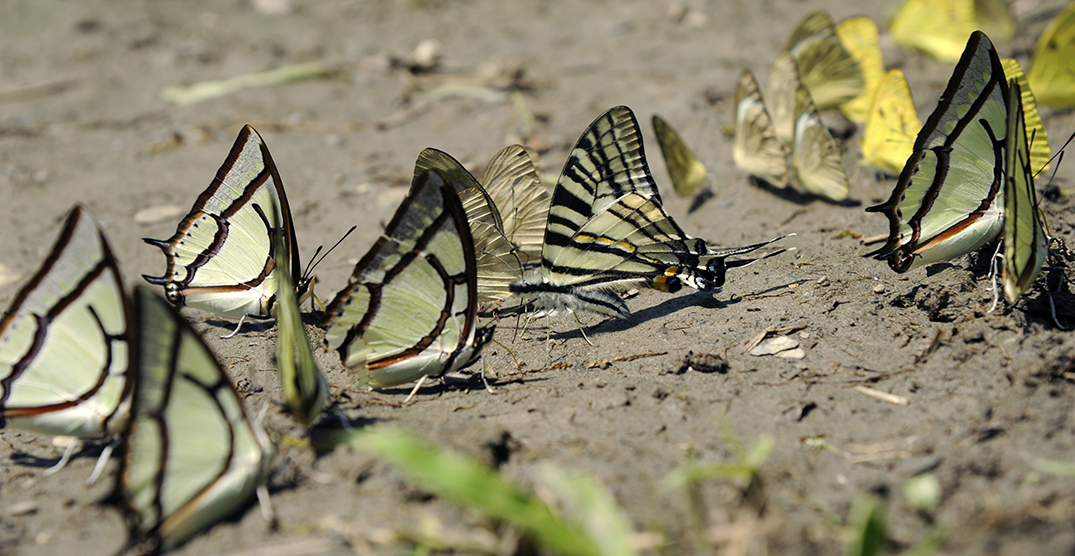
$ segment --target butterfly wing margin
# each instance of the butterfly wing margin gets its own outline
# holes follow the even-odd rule
[[[911,156],[906,163],[889,200],[866,209],[870,212],[882,212],[888,217],[890,232],[886,245],[868,255],[888,260],[890,267],[901,273],[921,265],[949,259],[973,251],[997,236],[1001,229],[1004,174],[1003,147],[1006,133],[1008,88],[999,59],[988,38],[980,32],[974,32],[937,106],[919,133]]]
[[[540,257],[545,226],[551,199],[550,194],[542,183],[532,160],[524,148],[518,144],[501,149],[490,161],[479,181],[484,187],[498,209],[503,220],[504,233],[525,259]]]
[[[1002,276],[1002,284],[1009,303],[1014,303],[1026,288],[1033,284],[1043,267],[1048,251],[1048,239],[1040,218],[1037,196],[1033,181],[1033,169],[1026,131],[1023,106],[1020,101],[1021,87],[1018,79],[1011,79],[1009,83],[1011,98],[1008,109],[1008,132],[1009,142],[1006,157],[1006,176],[1004,202],[1005,208],[1003,230],[1004,262]]]
[[[336,350],[347,368],[363,370],[361,380],[380,387],[402,384],[427,376],[434,377],[457,370],[471,362],[492,331],[477,331],[477,274],[473,244],[463,208],[454,189],[437,170],[425,172],[412,182],[411,189],[382,236],[356,266],[348,285],[338,293],[327,309],[325,342],[328,349]]]
[[[244,506],[267,476],[273,444],[259,425],[249,420],[243,403],[207,346],[187,322],[147,287],[138,287],[135,292],[136,340],[132,345],[134,370],[136,378],[131,423],[125,439],[116,489],[132,528],[132,544],[137,543],[143,552],[153,553],[174,547]]]
[[[290,211],[279,174],[267,147],[259,134],[247,124],[240,132],[229,154],[210,185],[197,199],[191,211],[180,223],[174,235],[167,240],[144,239],[148,244],[160,247],[167,259],[166,271],[162,277],[142,276],[151,284],[164,286],[166,296],[174,305],[195,307],[224,317],[237,318],[246,315],[266,318],[271,314],[276,288],[273,223],[266,217],[267,207],[274,205],[282,216],[285,231],[283,247],[293,276],[301,276],[298,246]]]
[[[8,426],[48,434],[93,438],[118,434],[126,427],[130,403],[128,321],[129,309],[118,266],[103,232],[85,209],[77,205],[67,216],[61,232],[46,260],[30,281],[16,295],[11,306],[0,321],[0,427]]]
[[[778,188],[786,188],[788,181],[787,151],[776,136],[773,122],[762,98],[756,79],[749,68],[743,68],[736,88],[735,105],[737,110],[733,158],[738,167]]]
[[[452,156],[436,149],[428,148],[421,152],[416,163],[412,181],[417,180],[425,171],[436,169],[446,178],[456,191],[466,214],[477,257],[478,303],[499,301],[511,295],[508,284],[522,276],[521,261],[514,246],[505,232],[504,224],[498,206],[486,189]]]

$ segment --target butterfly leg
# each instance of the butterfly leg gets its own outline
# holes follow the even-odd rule
[[[47,469],[43,472],[43,476],[49,476],[63,469],[76,451],[82,447],[82,443],[79,439],[71,437],[56,437],[71,440],[66,446],[64,453],[59,461],[53,466]]]
[[[270,496],[266,486],[263,483],[258,485],[256,492],[262,516],[270,525],[270,529],[275,530],[278,528],[278,522],[272,505]]]
[[[987,313],[992,313],[996,308],[999,298],[999,290],[997,286],[997,278],[999,261],[1003,259],[1003,255],[1000,254],[1000,250],[1003,242],[998,242],[997,248],[990,262],[990,276],[992,281],[993,303]]]
[[[576,313],[572,311],[571,313],[574,318],[585,341],[592,347],[595,345],[590,341],[585,332],[583,324]]]
[[[104,468],[111,456],[115,447],[121,441],[117,439],[107,444],[102,451],[89,478],[87,478],[86,483],[87,486],[92,486],[104,471]]]
[[[485,357],[482,353],[481,359],[482,367],[481,374],[481,378],[484,385],[487,391],[492,395],[496,395],[497,393],[490,385],[486,377]]]
[[[245,314],[240,319],[240,320],[237,326],[233,332],[227,335],[221,337],[221,339],[228,339],[235,336],[239,331],[245,319]]]
[[[423,375],[418,381],[410,393],[401,405],[407,405],[417,393],[425,381],[429,376]]]

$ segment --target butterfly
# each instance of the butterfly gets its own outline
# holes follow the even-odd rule
[[[131,527],[131,542],[139,553],[150,554],[170,549],[243,507],[267,477],[273,444],[259,425],[248,418],[243,402],[207,346],[181,315],[145,286],[135,288],[132,371],[134,387],[130,426],[127,430],[114,498],[119,500]]]
[[[674,129],[662,118],[654,113],[652,117],[652,124],[673,185],[673,190],[679,197],[692,197],[698,192],[705,181],[707,172],[705,166],[698,159]]]
[[[838,202],[846,200],[849,192],[849,184],[839,151],[831,135],[820,119],[820,115],[811,98],[811,93],[802,85],[798,88],[796,105],[801,107],[795,126],[792,154],[792,165],[797,181],[810,193]]]
[[[735,142],[733,150],[733,157],[737,166],[750,174],[778,188],[786,187],[788,182],[787,151],[775,134],[773,122],[762,98],[756,79],[750,69],[744,68],[741,73],[737,85],[735,98],[736,114]]]
[[[1013,305],[1023,291],[1035,281],[1043,266],[1048,253],[1048,236],[1045,230],[1033,182],[1032,147],[1028,146],[1027,133],[1027,123],[1024,116],[1021,85],[1018,79],[1010,79],[1009,84],[1011,99],[1008,106],[1007,131],[1008,145],[1006,151],[1005,167],[1003,240],[1004,256],[1002,283],[1007,298]]]
[[[848,50],[836,32],[831,16],[824,9],[809,15],[801,21],[787,41],[786,48],[797,63],[801,82],[810,92],[816,105],[821,109],[837,107],[858,96],[866,89],[863,69],[857,58]]]
[[[474,245],[464,209],[450,177],[437,170],[428,170],[413,179],[409,192],[383,234],[356,266],[347,286],[337,294],[326,310],[326,348],[337,351],[346,367],[360,370],[362,381],[376,387],[392,386],[456,371],[470,363],[492,335],[492,329],[477,329],[477,269]]]
[[[328,396],[328,386],[316,363],[300,312],[298,298],[283,250],[277,250],[275,255],[278,284],[276,307],[278,332],[276,361],[285,401],[289,410],[303,425],[308,427],[313,424],[325,409]],[[283,228],[279,224],[279,214],[273,213],[277,245],[283,245]]]
[[[726,269],[748,265],[752,260],[726,261],[727,257],[753,251],[771,242],[712,252],[703,240],[688,236],[663,209],[662,202],[646,161],[638,124],[632,111],[624,106],[617,106],[599,116],[580,137],[565,164],[553,193],[545,232],[541,267],[511,285],[511,292],[531,296],[539,314],[551,315],[563,311],[583,310],[614,317],[625,318],[631,315],[626,304],[615,294],[634,285],[675,293],[685,285],[706,291],[723,286]]]
[[[821,121],[817,108],[807,87],[799,81],[799,74],[796,61],[788,51],[783,51],[776,57],[770,75],[765,94],[773,124],[773,133],[779,143],[790,149],[792,156],[792,168],[799,183],[811,193],[839,202],[847,199],[849,187],[839,151],[831,135]],[[771,147],[765,157],[767,164],[776,165],[778,158]],[[753,83],[744,84],[741,77],[740,86],[746,95]]]
[[[973,31],[980,29],[1002,41],[1010,40],[1016,29],[1008,2],[1004,0],[906,0],[890,23],[890,31],[897,44],[907,48],[919,50],[936,59],[945,62],[953,62],[959,59],[967,38]]]
[[[506,237],[515,247],[524,264],[540,256],[545,223],[550,203],[550,195],[541,182],[533,162],[526,150],[521,145],[513,145],[500,150],[490,161],[479,180],[500,212]]]
[[[1048,139],[1048,135],[1038,114],[1036,98],[1029,85],[1027,78],[1018,62],[1013,59],[1002,59],[1001,63],[1007,79],[1015,79],[1020,83],[1021,96],[1020,101],[1024,114],[1025,125],[1029,133],[1035,138],[1030,146],[1030,165],[1038,172],[1048,169],[1051,150]]]
[[[915,140],[922,126],[913,101],[909,87],[903,73],[896,68],[886,73],[876,88],[866,122],[862,144],[862,156],[870,164],[897,174],[901,171],[913,151]]]
[[[210,185],[197,199],[191,211],[180,223],[175,234],[167,241],[144,238],[145,243],[159,247],[167,258],[166,272],[162,277],[142,276],[150,284],[163,286],[167,299],[178,307],[189,306],[229,318],[240,318],[239,327],[246,316],[266,318],[273,314],[278,277],[275,271],[275,251],[282,250],[293,277],[301,276],[297,241],[287,200],[277,169],[260,135],[247,124],[240,132],[228,156]],[[266,216],[270,208],[282,215],[284,245],[275,245],[272,221]],[[312,280],[304,278],[297,283],[300,298],[310,292]]]
[[[859,95],[845,102],[838,107],[849,120],[858,123],[866,122],[874,93],[884,74],[883,58],[879,42],[879,32],[876,24],[871,18],[864,16],[856,16],[844,20],[835,25],[835,32],[846,49],[862,68],[863,88]]]
[[[467,217],[477,259],[477,299],[479,303],[499,301],[509,296],[508,284],[522,275],[521,262],[515,247],[505,233],[503,220],[496,204],[483,186],[455,159],[445,152],[428,147],[421,152],[416,162],[412,180],[417,180],[426,170],[437,169],[456,190]]]
[[[1009,90],[999,58],[989,39],[982,32],[973,32],[937,107],[923,126],[889,200],[865,210],[884,213],[889,221],[889,238],[885,245],[869,254],[879,259],[886,259],[893,270],[901,273],[919,266],[949,259],[974,251],[997,236],[1001,231],[1004,206],[1003,193]]]
[[[103,232],[84,208],[76,206],[67,216],[58,238],[42,266],[16,296],[0,322],[0,427],[10,427],[46,434],[93,438],[118,435],[126,427],[130,405],[128,307],[118,266]]]
[[[1041,104],[1061,107],[1075,105],[1075,4],[1069,4],[1048,26],[1039,38],[1032,57],[1027,79],[1036,97]]]

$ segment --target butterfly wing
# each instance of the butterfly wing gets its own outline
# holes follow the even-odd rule
[[[362,380],[376,386],[391,386],[413,381],[425,376],[435,377],[462,368],[474,358],[492,331],[477,331],[477,273],[473,244],[467,218],[455,189],[438,170],[429,170],[414,179],[409,192],[382,236],[356,266],[347,286],[339,292],[328,308],[325,323],[327,348],[339,352],[342,361],[350,369],[365,369]]]
[[[896,43],[906,48],[919,50],[936,59],[945,62],[956,62],[959,58],[968,36],[978,28],[975,16],[974,0],[906,0],[891,22],[890,31]]]
[[[118,267],[103,233],[83,207],[75,207],[68,215],[61,232],[45,262],[26,286],[21,289],[0,322],[0,427],[13,427],[41,433],[89,438],[118,434],[126,425],[130,402],[128,375],[128,308]]]
[[[700,189],[706,179],[706,169],[674,129],[662,118],[654,113],[652,117],[652,124],[676,194],[681,197],[693,197]]]
[[[882,212],[888,217],[890,231],[887,243],[871,254],[880,259],[887,259],[891,268],[900,273],[921,265],[950,259],[977,249],[1000,233],[1003,208],[1004,149],[1007,126],[1007,106],[1008,90],[999,58],[988,38],[976,31],[968,41],[967,46],[936,108],[917,137],[912,155],[906,163],[889,200],[866,210],[872,212]]]
[[[314,423],[324,410],[328,395],[328,386],[316,363],[301,315],[294,284],[282,252],[277,250],[276,257],[278,284],[276,307],[278,332],[276,361],[281,380],[285,401],[291,413],[307,427]],[[283,244],[282,227],[276,226],[277,244]],[[274,221],[279,223],[279,216],[274,214]]]
[[[137,288],[135,294],[135,337],[132,362],[135,383],[131,423],[125,438],[117,491],[132,527],[132,542],[139,545],[139,553],[153,553],[173,547],[243,507],[267,476],[272,443],[259,425],[250,421],[238,394],[201,338],[178,313],[146,287]]]
[[[733,155],[736,165],[743,170],[775,187],[782,188],[787,187],[787,158],[785,149],[776,137],[772,120],[763,102],[757,82],[751,70],[746,68],[741,72],[736,90],[735,103],[737,112]]]
[[[877,87],[866,123],[862,145],[862,154],[866,161],[873,165],[897,174],[902,170],[913,151],[915,139],[922,126],[913,101],[909,87],[901,70],[895,69],[886,73]]]
[[[443,151],[427,147],[420,155],[416,163],[413,180],[426,171],[433,169],[439,170],[457,192],[467,216],[477,258],[478,302],[500,301],[510,295],[508,285],[522,275],[521,263],[513,245],[504,232],[504,225],[498,207],[486,190],[458,161]]]
[[[545,224],[550,204],[550,195],[541,182],[533,162],[524,148],[518,145],[512,145],[501,150],[492,159],[479,180],[498,209],[503,220],[504,233],[520,254],[528,260],[540,256]]]
[[[1029,86],[1027,78],[1018,62],[1013,59],[1002,59],[1001,63],[1004,69],[1006,79],[1015,79],[1019,82],[1021,91],[1021,105],[1025,116],[1024,120],[1027,133],[1033,138],[1030,145],[1030,166],[1035,173],[1043,171],[1048,169],[1051,152],[1047,134],[1037,110],[1037,102],[1034,94]]]
[[[797,92],[801,84],[797,64],[789,52],[783,50],[774,60],[764,94],[765,104],[772,119],[773,131],[779,142],[785,146],[790,147],[794,141],[794,129],[797,117],[801,111],[797,109]]]
[[[840,109],[847,118],[856,123],[866,122],[873,95],[884,74],[883,59],[879,41],[879,32],[876,24],[870,17],[858,16],[843,20],[835,26],[835,32],[846,49],[862,68],[863,90],[858,96],[840,105]]]
[[[787,44],[787,49],[797,62],[800,80],[810,92],[817,106],[822,109],[836,107],[860,95],[865,89],[863,69],[856,58],[851,54],[837,35],[831,17],[823,9],[807,16],[793,33]]]
[[[1075,4],[1069,4],[1048,26],[1039,39],[1035,48],[1027,78],[1036,98],[1044,105],[1063,107],[1075,105]]]
[[[210,186],[198,198],[191,211],[180,223],[175,234],[167,241],[144,239],[148,243],[161,248],[168,261],[163,277],[142,276],[151,284],[164,286],[167,299],[178,306],[189,306],[232,319],[246,316],[267,317],[271,315],[277,283],[274,256],[275,249],[283,249],[293,277],[301,274],[298,249],[289,207],[277,169],[260,135],[251,126],[244,126],[225,161]],[[285,245],[274,246],[273,223],[265,216],[270,208],[282,214]]]
[[[1008,143],[1004,192],[1004,204],[1005,208],[1003,228],[1004,261],[1002,282],[1007,299],[1012,303],[1035,281],[1043,266],[1048,252],[1048,239],[1040,218],[1037,195],[1033,182],[1033,168],[1028,143],[1019,81],[1011,78],[1009,86],[1011,96],[1008,108]]]
[[[804,87],[800,87],[798,94],[800,99],[798,104],[804,107],[796,122],[794,147],[792,153],[793,169],[800,184],[810,193],[839,202],[848,198],[849,184],[839,151],[833,139],[821,120],[817,109],[811,101],[809,91]]]

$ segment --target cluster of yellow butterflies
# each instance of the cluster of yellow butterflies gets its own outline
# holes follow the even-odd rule
[[[911,154],[922,126],[905,77],[899,69],[885,71],[877,26],[869,17],[855,16],[835,24],[828,13],[820,10],[802,19],[773,63],[763,96],[753,72],[745,67],[736,86],[734,159],[737,166],[757,179],[780,189],[789,185],[789,169],[798,183],[810,193],[838,202],[848,198],[848,179],[836,144],[819,118],[819,110],[837,107],[850,122],[865,125],[861,147],[863,160],[884,170],[899,174]],[[1075,6],[1069,6],[1052,21],[1039,40],[1027,75],[1013,58],[1001,60],[1007,78],[1019,79],[1027,127],[1035,137],[1030,147],[1032,164],[1036,171],[1046,169],[1050,153],[1048,138],[1037,111],[1037,103],[1056,106],[1075,106]],[[971,32],[980,28],[1008,40],[1016,29],[1004,0],[954,0],[939,3],[928,0],[907,0],[893,19],[890,30],[897,43],[947,61],[957,61]],[[656,115],[653,124],[676,191],[684,196],[693,196],[705,180],[706,169],[671,125]]]
[[[165,274],[144,279],[162,288],[170,305],[144,285],[129,299],[115,258],[100,228],[82,207],[73,208],[52,251],[0,320],[0,426],[87,439],[123,439],[116,495],[132,526],[132,547],[145,554],[168,550],[241,507],[264,486],[274,445],[249,413],[210,350],[174,307],[190,306],[230,318],[277,318],[277,364],[288,409],[305,427],[317,422],[329,402],[329,388],[316,363],[298,305],[312,291],[314,279],[301,272],[297,236],[279,172],[261,136],[244,126],[220,170],[169,240],[145,240],[166,254]],[[631,314],[619,293],[630,288],[715,290],[724,284],[727,271],[759,259],[736,259],[781,238],[719,251],[685,232],[666,211],[644,154],[638,122],[630,109],[619,105],[591,122],[574,146],[550,196],[525,149],[512,145],[494,156],[479,180],[446,152],[426,148],[417,158],[410,190],[384,231],[325,310],[325,349],[334,350],[358,382],[377,387],[403,384],[456,371],[472,363],[495,331],[478,327],[478,304],[520,295],[541,314],[588,312],[624,319]],[[1048,253],[1048,239],[1032,175],[1045,166],[1050,152],[1034,99],[1073,104],[1070,67],[1075,40],[1075,9],[1072,5],[1045,31],[1027,77],[1013,61],[1001,61],[985,33],[972,31],[935,112],[921,125],[901,72],[883,70],[876,25],[867,18],[851,18],[836,25],[824,11],[810,15],[795,31],[774,63],[764,101],[752,72],[744,70],[737,85],[735,164],[777,188],[789,184],[789,168],[804,189],[838,202],[848,197],[848,180],[835,143],[818,111],[838,107],[850,120],[866,124],[863,154],[873,164],[900,174],[890,200],[866,210],[884,213],[891,229],[887,243],[873,254],[899,272],[969,253],[1001,235],[1004,292],[1012,303],[1035,281]],[[706,170],[671,127],[657,116],[652,120],[677,193],[692,196],[705,181]],[[945,48],[918,40],[914,47],[943,54]],[[980,15],[994,3],[967,1]],[[905,10],[917,10],[919,2],[908,0]]]

